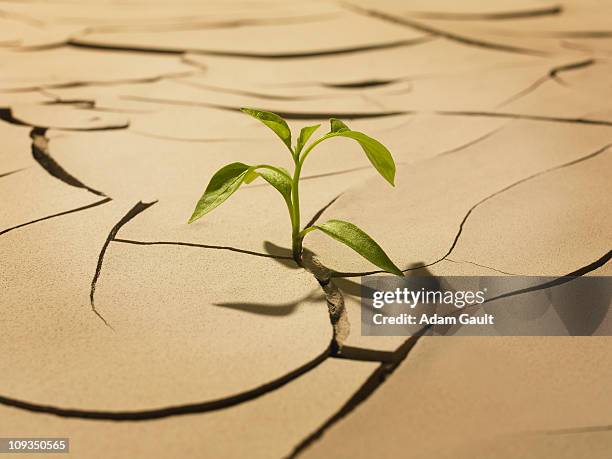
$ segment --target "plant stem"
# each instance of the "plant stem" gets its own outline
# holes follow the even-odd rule
[[[291,201],[293,211],[291,215],[292,225],[292,252],[293,258],[298,265],[302,266],[302,242],[305,235],[310,231],[300,232],[300,212],[299,189],[299,182],[302,166],[306,158],[315,146],[330,137],[330,133],[316,140],[304,151],[297,150],[292,153],[295,165],[294,173],[292,182]]]
[[[300,265],[302,264],[302,241],[303,237],[300,233],[300,212],[299,189],[299,180],[301,171],[302,163],[299,159],[295,158],[295,168],[292,183],[292,189],[291,193],[292,199],[292,207],[293,211],[292,218],[292,252],[294,260]]]

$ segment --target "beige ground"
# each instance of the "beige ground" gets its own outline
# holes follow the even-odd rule
[[[578,271],[587,275],[610,275],[612,138],[612,3],[595,0],[447,1],[244,1],[14,2],[0,1],[0,435],[70,437],[73,458],[275,458],[286,457],[543,458],[612,457],[612,343],[609,338],[423,338],[415,344],[401,337],[367,337],[360,334],[359,276],[376,268],[322,234],[309,234],[305,244],[329,267],[347,276],[335,281],[343,294],[351,329],[344,360],[329,353],[333,333],[325,297],[315,278],[288,259],[290,226],[285,205],[273,189],[256,182],[193,226],[185,223],[211,174],[228,162],[271,163],[291,168],[291,158],[268,130],[235,109],[249,105],[285,114],[294,130],[337,116],[388,145],[398,165],[395,189],[388,186],[348,138],[323,143],[306,164],[301,192],[303,217],[306,221],[340,195],[319,217],[352,220],[379,241],[402,270],[429,263],[427,272],[439,275],[562,275]]]

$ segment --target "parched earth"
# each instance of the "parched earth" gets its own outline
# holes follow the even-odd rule
[[[289,258],[290,226],[285,205],[274,189],[254,181],[205,218],[189,226],[186,222],[211,175],[226,162],[269,163],[291,168],[291,158],[271,132],[237,110],[254,106],[284,115],[294,130],[338,117],[387,144],[397,163],[396,187],[390,188],[350,139],[333,139],[321,145],[306,163],[301,191],[303,220],[349,219],[375,237],[407,275],[611,275],[612,139],[612,1],[438,1],[368,0],[294,2],[277,0],[197,2],[0,1],[0,429],[1,437],[70,437],[73,457],[339,458],[609,458],[612,450],[612,341],[605,337],[361,337],[359,275],[372,273],[374,267],[324,235],[310,234],[305,244],[335,275],[325,288]]]

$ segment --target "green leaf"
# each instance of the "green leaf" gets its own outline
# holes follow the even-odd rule
[[[316,145],[327,139],[334,137],[346,137],[357,141],[360,145],[371,163],[380,174],[394,187],[396,167],[393,157],[387,148],[381,143],[375,139],[360,132],[351,130],[347,125],[340,120],[333,118],[330,119],[331,131],[313,142],[311,146],[307,149],[304,155],[304,159]]]
[[[237,162],[225,166],[215,173],[211,179],[204,193],[197,204],[195,209],[188,223],[192,223],[214,209],[230,197],[244,183],[250,183],[260,176],[281,193],[287,204],[289,205],[291,201],[291,179],[288,172],[282,169],[267,165],[247,166],[249,165]]]
[[[395,177],[396,167],[392,156],[388,149],[380,142],[360,132],[350,130],[338,131],[340,132],[333,133],[334,136],[339,136],[351,138],[357,141],[361,146],[369,160],[376,170],[393,186]]]
[[[259,175],[254,169],[250,168],[245,175],[243,182],[246,184],[249,184],[259,177]]]
[[[307,126],[301,129],[299,137],[297,141],[296,149],[296,153],[299,154],[312,135],[320,126],[320,124],[317,125]]]
[[[367,234],[355,225],[346,221],[336,220],[331,220],[319,225],[314,225],[314,228],[318,229],[333,238],[348,246],[372,263],[385,271],[399,276],[403,276],[402,272],[389,258],[380,246]]]
[[[246,108],[241,108],[241,111],[257,119],[274,131],[291,151],[291,132],[287,123],[283,118],[273,113],[261,110]]]
[[[252,169],[254,173],[260,176],[281,193],[286,201],[291,199],[291,189],[292,185],[289,173],[279,168],[274,168],[270,166],[259,166]]]
[[[248,165],[238,162],[234,162],[223,167],[214,174],[202,196],[198,202],[191,217],[187,223],[191,223],[195,221],[211,211],[231,196],[240,186],[243,182],[246,175],[250,168]]]
[[[330,120],[331,130],[330,132],[334,133],[335,132],[340,132],[344,130],[350,130],[346,124],[340,120],[335,118],[331,118]]]

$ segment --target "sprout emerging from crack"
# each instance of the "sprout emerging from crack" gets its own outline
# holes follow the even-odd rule
[[[330,138],[339,137],[351,138],[359,143],[371,163],[387,182],[394,186],[395,170],[395,163],[388,149],[378,141],[362,133],[349,129],[347,125],[340,120],[332,118],[330,132],[320,137],[307,146],[307,142],[320,125],[309,126],[302,128],[295,145],[292,146],[291,132],[287,123],[283,118],[273,113],[254,109],[242,108],[243,112],[257,119],[275,132],[289,150],[295,164],[293,174],[282,168],[265,164],[251,166],[238,162],[232,163],[223,167],[214,174],[189,220],[192,223],[208,213],[225,201],[244,183],[248,184],[260,176],[281,194],[288,208],[292,227],[292,253],[295,261],[302,266],[302,246],[304,237],[312,231],[319,230],[336,240],[346,245],[375,265],[387,272],[402,276],[402,272],[390,259],[381,247],[365,232],[350,222],[335,220],[302,228],[300,224],[300,208],[299,185],[301,171],[306,158],[317,145]]]

